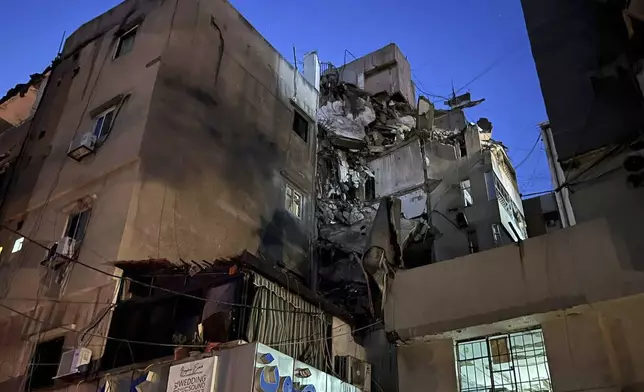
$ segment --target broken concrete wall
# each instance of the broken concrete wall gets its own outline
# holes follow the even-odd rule
[[[415,86],[411,79],[411,67],[408,61],[396,44],[392,43],[376,51],[359,58],[341,67],[341,80],[359,87],[371,94],[386,92],[390,94],[399,94],[403,96],[407,103],[414,107],[416,106],[416,95]]]
[[[423,168],[425,164],[420,145],[420,141],[416,139],[402,145],[398,146],[394,150],[369,161],[368,165],[375,177],[375,190],[376,198],[387,196],[417,187],[423,184],[425,181]]]

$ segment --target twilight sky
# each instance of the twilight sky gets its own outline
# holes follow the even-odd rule
[[[545,156],[540,142],[526,160],[538,136],[538,123],[547,119],[519,0],[406,0],[398,2],[379,0],[331,0],[323,1],[270,0],[229,0],[290,62],[294,45],[300,60],[306,52],[317,50],[322,60],[342,65],[346,49],[348,62],[352,54],[359,57],[392,42],[398,44],[411,63],[413,75],[419,93],[447,96],[454,90],[471,91],[473,99],[487,98],[485,103],[466,111],[471,122],[485,116],[494,123],[493,138],[509,146],[509,154],[515,164],[525,161],[518,167],[518,180],[521,192],[525,194],[552,189]],[[0,64],[0,96],[16,84],[28,80],[29,74],[42,71],[56,55],[64,30],[68,35],[85,22],[118,4],[120,0],[7,0],[2,8],[3,60]]]

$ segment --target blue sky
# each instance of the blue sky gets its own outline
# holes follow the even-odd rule
[[[300,58],[308,51],[317,50],[321,59],[340,66],[344,60],[345,49],[358,57],[393,42],[397,43],[410,61],[415,81],[420,88],[430,94],[449,95],[454,85],[456,91],[476,78],[463,92],[470,91],[474,99],[486,98],[486,102],[467,111],[468,118],[474,122],[480,117],[488,117],[494,125],[493,137],[509,147],[509,154],[515,164],[524,161],[538,136],[537,123],[547,120],[519,0],[408,0],[397,2],[378,0],[331,0],[323,1],[267,0],[230,0],[240,11],[287,59],[291,59],[294,45]],[[2,24],[4,55],[0,67],[0,95],[17,83],[26,81],[29,75],[45,68],[56,54],[64,31],[69,35],[81,24],[118,4],[120,0],[20,0],[3,3]],[[540,142],[533,152],[518,169],[518,183],[523,194],[552,189],[545,157]]]

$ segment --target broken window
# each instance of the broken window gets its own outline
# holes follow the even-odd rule
[[[123,34],[119,37],[114,57],[115,59],[124,55],[128,54],[133,48],[138,26],[135,26]]]
[[[477,234],[475,230],[470,230],[472,231],[467,231],[467,237],[469,249],[469,253],[477,253],[479,250],[479,246]]]
[[[90,209],[75,213],[69,216],[65,232],[65,236],[72,238],[78,242],[82,241],[85,235],[86,230],[91,210]]]
[[[543,335],[541,329],[475,339],[464,342],[457,342],[456,347],[458,379],[461,392],[514,391],[552,391],[548,365]]]
[[[292,128],[295,133],[307,143],[308,137],[309,123],[306,118],[295,109],[294,108],[294,112],[293,123]]]
[[[492,232],[495,245],[499,246],[500,245],[502,240],[501,233],[501,228],[499,224],[495,223],[496,224],[492,224]]]
[[[286,187],[285,203],[285,207],[289,212],[295,216],[300,219],[302,218],[302,214],[303,198],[302,194],[291,186],[287,184]]]
[[[24,237],[19,237],[21,238],[16,239],[13,246],[11,254],[12,253],[16,253],[18,252],[22,249],[24,241]]]
[[[38,343],[28,365],[27,373],[27,379],[25,385],[25,391],[30,391],[42,388],[50,387],[54,385],[54,378],[57,374],[57,371],[63,351],[64,337],[58,338]]]
[[[104,112],[95,117],[95,121],[94,126],[93,133],[96,137],[97,141],[104,137],[109,133],[113,120],[115,111],[115,107],[111,107]]]
[[[471,191],[471,183],[469,179],[466,180],[462,181],[461,180],[460,186],[463,199],[465,208],[466,207],[474,205],[473,204],[473,199]]]

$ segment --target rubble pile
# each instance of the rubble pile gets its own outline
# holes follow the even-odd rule
[[[382,93],[371,95],[352,85],[340,82],[336,74],[323,75],[321,86],[321,103],[317,114],[318,126],[317,193],[318,251],[320,263],[320,288],[329,299],[340,301],[344,307],[351,304],[350,298],[356,299],[353,312],[374,314],[374,305],[366,299],[377,296],[378,287],[373,278],[363,267],[365,253],[373,236],[374,221],[381,203],[375,200],[375,177],[368,165],[368,160],[407,140],[416,133],[416,119],[414,109],[398,94]],[[406,222],[406,238],[417,227],[415,223]]]

